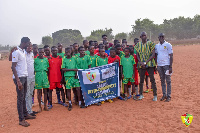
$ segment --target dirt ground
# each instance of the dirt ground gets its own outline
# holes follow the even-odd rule
[[[69,132],[146,132],[156,132],[161,133],[176,132],[180,133],[185,132],[200,133],[200,95],[199,91],[200,77],[200,45],[191,45],[187,46],[177,46],[173,47],[174,53],[174,60],[172,82],[172,98],[171,102],[167,103],[159,101],[155,102],[152,101],[153,96],[152,91],[144,95],[144,99],[140,101],[135,101],[130,98],[127,102],[115,99],[113,104],[107,102],[101,106],[92,105],[85,109],[81,109],[74,105],[70,113],[67,108],[57,104],[54,104],[52,110],[47,112],[44,111],[37,115],[36,120],[27,120],[32,125],[28,127],[23,127],[18,125],[17,101],[17,97],[14,83],[12,82],[11,62],[6,60],[0,61],[0,90],[1,94],[0,99],[0,132],[27,132]],[[184,127],[180,116],[186,113],[193,114],[193,121],[189,127]],[[158,99],[161,99],[162,94],[159,76],[155,75],[158,91]],[[38,110],[38,105],[36,103],[32,110]],[[54,100],[55,98],[55,90],[54,92]],[[35,96],[35,102],[37,103],[36,98]]]

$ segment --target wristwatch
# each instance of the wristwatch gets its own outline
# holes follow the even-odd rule
[[[146,64],[146,62],[142,62],[144,63],[145,66]]]

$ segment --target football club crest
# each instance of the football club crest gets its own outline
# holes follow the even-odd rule
[[[187,113],[181,116],[181,117],[183,124],[187,127],[192,123],[193,117],[193,116]]]
[[[96,72],[89,72],[87,73],[86,74],[87,78],[92,82],[95,80],[96,76]]]
[[[164,46],[164,50],[165,49],[168,47]]]

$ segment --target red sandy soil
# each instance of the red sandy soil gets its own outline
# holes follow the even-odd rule
[[[200,95],[199,91],[200,77],[200,51],[199,53],[200,45],[192,45],[188,46],[174,46],[174,60],[172,82],[172,100],[168,103],[159,101],[155,102],[152,101],[153,96],[152,92],[143,95],[145,98],[141,101],[135,101],[131,99],[125,102],[117,99],[114,100],[114,103],[106,103],[100,106],[92,105],[85,109],[81,109],[74,105],[70,113],[67,108],[57,104],[54,104],[52,110],[47,112],[43,111],[39,114],[35,120],[27,120],[32,125],[29,127],[23,127],[18,125],[17,100],[15,86],[12,80],[11,64],[12,63],[6,60],[0,61],[0,90],[1,94],[0,99],[0,133],[7,132],[58,132],[155,132],[168,132],[185,132],[200,133]],[[193,121],[189,127],[184,127],[180,116],[186,113],[193,114]],[[161,99],[162,94],[160,82],[158,74],[155,76],[158,89],[158,99]],[[35,105],[32,110],[37,110],[38,106],[37,101],[35,96]],[[55,90],[54,92],[54,102],[55,100]]]

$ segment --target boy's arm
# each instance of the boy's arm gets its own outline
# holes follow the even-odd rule
[[[152,51],[152,55],[151,56],[146,62],[147,63],[155,57],[155,49]]]
[[[15,78],[17,82],[18,88],[19,90],[23,89],[22,83],[21,82],[17,74],[16,68],[17,62],[12,62],[12,67],[11,68],[15,77]]]
[[[17,51],[17,47],[13,47],[15,48],[12,48],[9,56],[9,61],[12,61],[12,54],[16,49]]]
[[[122,65],[120,66],[121,70],[121,78],[123,79],[124,78],[123,71],[123,66]]]
[[[63,72],[68,71],[78,71],[78,69],[72,69],[62,68],[62,70]]]

